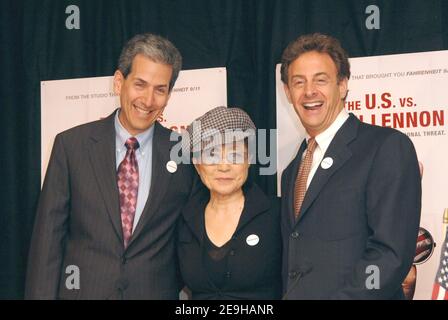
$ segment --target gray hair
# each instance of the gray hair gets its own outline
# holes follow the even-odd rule
[[[139,34],[130,39],[123,48],[118,61],[118,69],[123,75],[126,78],[131,71],[132,63],[137,54],[141,54],[157,63],[163,63],[172,66],[173,70],[169,86],[170,92],[176,81],[182,66],[182,56],[176,47],[168,40],[158,35],[147,33],[143,34]]]

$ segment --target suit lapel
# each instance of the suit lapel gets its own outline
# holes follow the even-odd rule
[[[150,219],[158,210],[161,204],[163,197],[167,190],[171,179],[172,174],[166,168],[167,161],[170,161],[170,152],[171,146],[170,137],[171,131],[163,127],[157,122],[155,123],[152,152],[152,170],[151,185],[148,197],[140,219],[131,238],[129,245],[138,237],[144,227]]]
[[[243,211],[236,229],[235,234],[245,227],[251,221],[260,214],[270,209],[271,208],[271,204],[269,199],[259,187],[254,183],[249,183],[244,189],[245,201]]]
[[[203,185],[188,202],[182,210],[182,214],[186,223],[195,237],[196,237],[202,248],[204,240],[205,224],[205,210],[208,203],[210,199],[210,191]]]
[[[116,166],[115,143],[115,134],[114,119],[116,111],[115,112],[100,122],[96,130],[91,134],[88,150],[89,158],[91,162],[97,182],[111,221],[117,235],[121,241],[123,240],[121,221],[119,207],[119,196],[116,178]]]
[[[333,165],[327,169],[323,169],[320,165],[318,168],[305,195],[300,214],[297,223],[301,221],[314,201],[325,186],[330,178],[336,172],[349,160],[352,155],[351,151],[348,147],[348,145],[352,140],[356,138],[359,121],[356,117],[351,114],[349,118],[336,134],[326,152],[323,158],[329,157],[333,159]]]

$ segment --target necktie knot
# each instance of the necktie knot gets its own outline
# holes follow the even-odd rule
[[[315,139],[316,138],[310,138],[308,141],[307,152],[313,153],[314,152],[316,147],[317,147],[317,143]]]
[[[139,144],[138,140],[134,137],[130,137],[132,138],[127,139],[125,143],[126,148],[129,150],[135,150],[139,148]]]

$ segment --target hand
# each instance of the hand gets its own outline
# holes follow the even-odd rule
[[[415,290],[417,273],[416,267],[417,266],[413,265],[412,266],[402,285],[403,290],[406,298],[408,300],[412,300],[414,295]]]

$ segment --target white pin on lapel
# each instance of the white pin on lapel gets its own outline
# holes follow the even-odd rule
[[[173,173],[177,171],[177,166],[176,162],[171,160],[172,161],[167,162],[166,167],[166,169],[169,171],[167,172]]]
[[[256,234],[253,234],[249,235],[246,239],[246,243],[250,246],[254,246],[258,244],[259,242],[259,238]]]
[[[321,167],[326,170],[327,169],[329,169],[333,164],[333,159],[331,157],[327,157],[323,159],[321,163]]]

